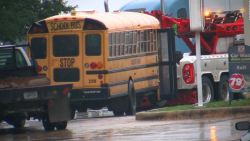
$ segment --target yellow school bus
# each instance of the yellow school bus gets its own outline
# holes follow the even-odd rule
[[[157,30],[160,28],[159,21],[152,16],[140,13],[126,12],[102,12],[90,11],[76,12],[74,11],[69,14],[53,16],[34,23],[28,31],[28,40],[31,47],[30,53],[32,58],[37,60],[37,66],[40,74],[45,75],[49,78],[52,84],[62,84],[69,83],[73,84],[73,89],[71,92],[71,105],[73,110],[83,111],[87,108],[97,109],[106,106],[113,111],[115,115],[130,114],[134,114],[137,107],[143,107],[154,103],[159,99],[158,90],[159,77],[158,73],[158,44],[157,40],[158,36]]]

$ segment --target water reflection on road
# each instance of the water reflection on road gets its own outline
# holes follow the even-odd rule
[[[9,126],[5,124],[1,124],[0,135],[0,141],[23,141],[30,140],[34,141],[51,140],[55,140],[88,141],[229,141],[238,140],[244,132],[236,131],[234,127],[235,122],[243,120],[250,120],[250,118],[236,119],[229,119],[207,120],[194,120],[172,121],[136,121],[134,117],[113,117],[109,118],[81,119],[70,121],[67,130],[63,131],[45,132],[40,122],[36,121],[31,121],[26,124],[26,128],[21,130],[14,130]]]

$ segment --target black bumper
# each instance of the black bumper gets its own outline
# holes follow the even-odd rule
[[[70,95],[71,101],[91,101],[104,100],[108,100],[110,98],[109,89],[107,88],[92,88],[88,89],[84,89],[72,90],[71,93],[71,97]]]
[[[72,85],[65,84],[67,85],[63,85],[51,86],[49,85],[36,87],[20,88],[2,89],[0,89],[0,104],[5,105],[9,104],[26,103],[31,103],[35,102],[38,103],[44,101],[46,101],[50,99],[54,99],[67,96],[68,95],[63,95],[62,93],[65,89],[66,88],[71,91]]]

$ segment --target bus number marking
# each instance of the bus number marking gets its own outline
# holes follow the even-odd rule
[[[96,80],[94,79],[89,79],[89,83],[91,84],[92,83],[96,83]]]
[[[60,61],[60,67],[63,68],[72,68],[74,66],[75,60],[74,58],[61,58]]]

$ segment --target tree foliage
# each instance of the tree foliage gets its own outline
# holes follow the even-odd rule
[[[59,0],[0,0],[0,41],[5,42],[9,42],[13,43],[18,40],[22,40],[26,36],[26,32],[33,22],[43,19],[50,16],[56,15],[62,12],[66,13],[74,9],[76,7],[71,6],[67,6],[67,1]]]

